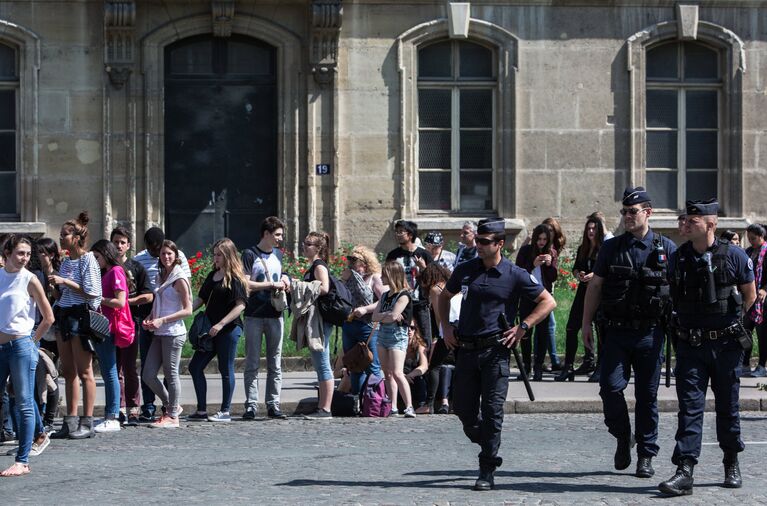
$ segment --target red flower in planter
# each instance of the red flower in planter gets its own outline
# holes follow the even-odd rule
[[[568,282],[569,287],[574,290],[577,289],[577,285],[578,286],[576,282]]]
[[[199,251],[196,254],[196,258],[199,259],[201,259],[203,257],[203,253]]]

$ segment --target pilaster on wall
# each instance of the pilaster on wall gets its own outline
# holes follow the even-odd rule
[[[307,230],[323,229],[330,233],[334,248],[339,245],[340,216],[342,212],[339,185],[337,146],[337,123],[338,119],[336,71],[338,59],[338,45],[343,13],[342,0],[313,0],[311,4],[310,25],[310,43],[308,59],[310,71],[307,86],[308,133],[307,202],[307,218],[304,224]],[[329,164],[331,169],[329,176],[318,176],[314,168],[320,164]],[[331,181],[325,181],[329,177]]]
[[[103,86],[103,140],[102,145],[104,165],[103,172],[103,221],[104,233],[107,237],[113,226],[119,223],[127,227],[135,239],[136,235],[136,136],[137,126],[135,93],[131,91],[130,78],[134,72],[136,61],[135,25],[136,15],[136,2],[131,0],[107,0],[104,4],[104,67],[106,75]],[[125,199],[124,214],[116,211],[114,190],[121,185],[113,185],[116,172],[124,176]]]

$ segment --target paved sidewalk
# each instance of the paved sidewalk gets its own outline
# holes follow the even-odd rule
[[[547,374],[542,382],[533,382],[532,386],[536,399],[533,403],[528,400],[523,382],[511,380],[505,408],[505,413],[602,413],[602,407],[598,384],[587,382],[585,376],[578,376],[575,382],[558,383],[553,381],[553,375]],[[312,372],[288,372],[283,374],[281,407],[287,414],[311,412],[316,406],[316,375]],[[741,378],[740,406],[742,411],[767,411],[767,392],[756,389],[756,383],[767,383],[766,378]],[[677,400],[673,377],[671,388],[666,388],[662,377],[658,395],[660,412],[677,412]],[[207,373],[208,390],[208,413],[217,411],[221,401],[221,380],[217,373]],[[196,397],[190,376],[182,376],[182,403],[185,413],[192,413],[196,408]],[[233,414],[241,414],[244,409],[244,388],[243,375],[237,372],[235,389],[231,410]],[[102,379],[97,376],[97,397],[95,414],[103,414],[104,392]],[[626,398],[631,409],[633,405],[633,380],[626,390]],[[708,391],[706,411],[714,411],[713,392]],[[260,393],[265,392],[265,376],[259,375]],[[516,378],[517,371],[512,369],[512,378]],[[59,383],[63,392],[63,383]]]

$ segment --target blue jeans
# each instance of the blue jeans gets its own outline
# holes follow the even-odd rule
[[[195,352],[188,366],[197,398],[197,410],[202,412],[207,410],[207,383],[204,372],[205,368],[215,356],[218,361],[218,368],[222,378],[222,400],[220,412],[229,412],[235,385],[235,378],[234,363],[237,350],[237,344],[242,331],[242,327],[236,326],[229,332],[223,330],[214,337],[214,350],[209,352],[199,350]]]
[[[35,372],[38,360],[38,353],[36,344],[30,336],[15,339],[7,343],[0,345],[0,390],[5,390],[6,378],[10,375],[14,390],[14,394],[20,422],[18,433],[19,447],[16,458],[16,462],[24,464],[28,463],[29,454],[33,440],[36,422],[34,394]]]
[[[351,393],[357,395],[360,391],[364,383],[366,376],[371,375],[382,377],[378,355],[377,338],[377,332],[371,338],[372,325],[362,320],[354,320],[351,322],[345,322],[342,328],[343,351],[346,352],[355,346],[359,342],[366,342],[370,336],[368,346],[373,355],[373,360],[369,367],[362,373],[350,372],[351,386]]]
[[[324,339],[324,349],[321,351],[310,351],[313,365],[317,373],[318,381],[328,381],[333,379],[333,374],[332,367],[330,363],[330,358],[329,345],[334,324],[323,321]]]
[[[114,343],[114,335],[110,333],[110,336],[101,343],[94,342],[94,346],[99,363],[102,379],[103,377],[105,392],[105,417],[114,416],[115,418],[119,415],[120,401],[120,387],[117,368],[116,353],[116,347]]]

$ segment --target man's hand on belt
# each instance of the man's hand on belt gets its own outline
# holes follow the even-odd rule
[[[455,336],[454,332],[454,328],[451,324],[443,327],[442,332],[443,330],[443,338],[448,349],[451,350],[457,349],[459,345],[458,341]]]
[[[525,331],[518,326],[516,326],[503,332],[503,336],[500,340],[500,342],[509,348],[513,348],[521,341],[525,334]]]

